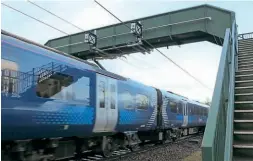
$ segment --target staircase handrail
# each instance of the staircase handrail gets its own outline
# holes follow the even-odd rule
[[[233,101],[234,87],[235,61],[235,54],[234,50],[236,49],[237,43],[236,37],[237,32],[236,28],[236,24],[237,23],[233,22],[232,27],[232,31],[230,31],[230,28],[227,28],[225,32],[224,40],[221,54],[218,71],[216,78],[215,88],[214,89],[211,106],[209,112],[204,136],[202,144],[202,161],[224,161],[226,157],[228,159],[232,158],[231,154],[232,143],[231,141],[233,137],[231,138],[229,133],[233,128],[231,124],[234,121],[229,121],[233,118],[233,114],[230,113],[233,108],[234,99]],[[224,153],[229,153],[228,156]],[[231,146],[229,148],[226,146]]]
[[[232,161],[233,151],[233,134],[234,126],[233,128],[234,112],[234,102],[235,76],[235,72],[237,68],[236,65],[237,65],[236,63],[237,49],[238,49],[236,45],[237,45],[237,31],[236,26],[234,21],[234,25],[232,26],[231,39],[231,61],[230,79],[228,105],[227,113],[226,128],[226,138],[225,143],[224,160],[227,161]]]

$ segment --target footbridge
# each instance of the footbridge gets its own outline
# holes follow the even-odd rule
[[[226,28],[231,28],[232,24],[235,19],[235,13],[231,11],[208,5],[202,5],[198,6],[151,16],[103,27],[90,30],[50,40],[45,44],[48,46],[83,59],[98,58],[118,57],[123,55],[137,52],[148,53],[154,49],[154,48],[175,45],[179,45],[202,41],[208,41],[221,46],[223,44]],[[107,57],[103,56],[102,52],[106,53]],[[99,52],[95,49],[99,49]]]
[[[113,59],[126,54],[131,54],[137,52],[148,53],[155,48],[175,45],[179,45],[202,41],[207,41],[222,46],[222,50],[212,101],[202,145],[202,161],[223,161],[252,160],[253,156],[253,33],[238,34],[236,21],[234,12],[213,6],[207,5],[198,6],[142,18],[99,28],[49,40],[46,45],[50,47],[85,60],[90,59]]]

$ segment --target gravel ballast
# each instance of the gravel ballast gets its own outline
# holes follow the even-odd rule
[[[170,144],[166,146],[162,147],[159,148],[151,151],[147,151],[140,154],[134,154],[133,156],[129,156],[126,158],[122,158],[121,161],[187,161],[187,157],[199,151],[200,151],[200,147],[202,142],[202,136],[200,136],[195,138],[194,137],[194,141],[185,140],[181,142]],[[196,140],[199,140],[199,142],[196,142]],[[198,161],[197,157],[195,161]]]

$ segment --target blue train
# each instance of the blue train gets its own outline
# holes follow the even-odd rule
[[[154,141],[163,142],[170,139],[174,140],[180,136],[204,130],[208,114],[209,106],[188,99],[182,96],[163,90],[148,86],[132,80],[109,72],[101,69],[94,64],[60,52],[55,50],[35,43],[2,30],[1,34],[2,42],[1,53],[2,51],[1,64],[2,77],[1,90],[2,107],[1,105],[2,119],[2,160],[54,160],[71,156],[80,157],[83,151],[92,150],[100,153],[106,157],[110,156],[113,151],[119,148],[129,148],[133,150],[142,142],[148,141]]]

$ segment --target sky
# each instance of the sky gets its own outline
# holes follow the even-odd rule
[[[107,70],[155,87],[174,92],[182,95],[194,100],[204,101],[208,98],[211,99],[212,97],[222,47],[206,42],[201,42],[166,48],[159,48],[162,52],[173,60],[182,67],[188,71],[212,90],[205,88],[155,51],[150,54],[143,55],[142,53],[138,53],[127,56],[124,61],[118,59],[101,61],[101,63]],[[123,21],[139,18],[189,7],[204,4],[209,4],[236,12],[236,18],[239,33],[253,32],[253,21],[248,17],[253,14],[253,1],[181,1],[159,0],[97,0],[116,15]],[[61,1],[37,0],[36,3],[80,27],[85,30],[118,23],[118,21],[100,7],[92,0],[69,0]],[[1,25],[2,29],[34,41],[43,44],[50,39],[65,35],[58,31],[50,28],[36,21],[9,9],[1,5]],[[8,0],[1,1],[13,7],[41,20],[70,34],[79,32],[81,31],[49,14],[41,10],[24,0],[18,0],[14,1]]]

